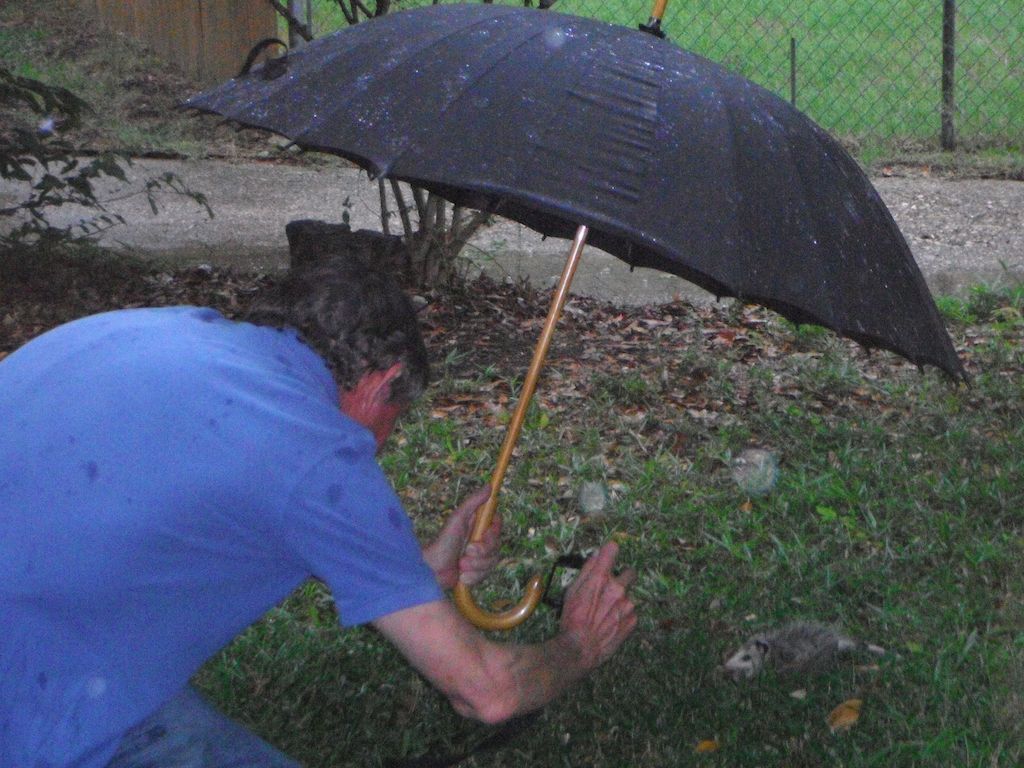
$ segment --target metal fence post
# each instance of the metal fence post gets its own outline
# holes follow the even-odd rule
[[[942,74],[941,145],[943,150],[953,151],[956,147],[955,112],[956,108],[955,93],[956,33],[956,0],[943,0],[942,61]]]
[[[790,101],[792,106],[796,107],[797,97],[797,42],[795,37],[790,37]]]

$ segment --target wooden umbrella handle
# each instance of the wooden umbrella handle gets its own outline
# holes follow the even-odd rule
[[[564,307],[588,234],[588,227],[580,225],[577,230],[522,388],[521,394],[507,431],[491,481],[492,497],[477,511],[470,537],[471,543],[480,541],[492,521],[501,487],[519,436],[554,334],[554,329]],[[513,628],[529,617],[538,605],[543,594],[542,578],[539,574],[532,577],[526,586],[526,594],[515,607],[500,613],[487,612],[477,605],[468,586],[459,581],[454,591],[454,600],[461,613],[478,628],[490,630],[504,630]]]

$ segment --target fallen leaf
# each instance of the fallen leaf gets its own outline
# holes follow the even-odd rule
[[[859,719],[862,705],[862,699],[851,699],[842,703],[832,710],[827,719],[827,722],[832,733],[835,733],[848,730],[856,724]]]
[[[720,747],[719,741],[707,739],[701,741],[696,745],[695,750],[696,753],[709,753],[716,752]]]

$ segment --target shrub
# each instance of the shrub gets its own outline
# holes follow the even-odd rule
[[[91,110],[87,103],[68,90],[16,75],[0,66],[0,111],[9,127],[0,130],[0,179],[27,185],[26,198],[12,206],[0,208],[0,248],[37,243],[58,246],[93,237],[106,229],[125,222],[120,215],[108,211],[96,194],[95,183],[105,177],[127,184],[125,168],[131,165],[130,158],[120,153],[104,152],[86,160],[61,134],[79,125],[84,115]],[[212,212],[203,194],[190,190],[173,172],[145,179],[143,190],[155,215],[158,211],[156,192],[163,190],[186,196],[204,208],[212,218]],[[74,224],[62,227],[53,226],[47,214],[56,207],[69,204],[81,206],[91,213]],[[37,126],[25,118],[26,114],[38,120]]]

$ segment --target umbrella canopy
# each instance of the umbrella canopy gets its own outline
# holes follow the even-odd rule
[[[714,293],[765,305],[796,322],[820,324],[866,345],[892,350],[919,364],[932,364],[959,378],[964,372],[909,248],[871,182],[837,142],[804,115],[767,90],[665,40],[631,29],[553,12],[486,4],[430,6],[374,19],[317,40],[272,67],[261,67],[190,99],[185,106],[279,133],[304,148],[340,154],[375,174],[416,184],[459,204],[511,217],[546,235],[571,238],[578,224],[590,227],[589,242],[633,265],[676,274]]]
[[[896,223],[859,167],[822,129],[773,94],[661,39],[657,11],[643,32],[550,12],[484,4],[433,6],[372,20],[320,40],[188,101],[186,106],[282,134],[301,147],[344,155],[374,174],[414,183],[461,205],[504,215],[546,234],[574,240],[492,476],[490,500],[478,510],[470,539],[478,542],[486,531],[576,267],[586,240],[633,265],[669,271],[716,293],[767,305],[795,321],[818,323],[863,343],[896,351],[918,364],[932,363],[955,377],[965,375],[926,286]],[[544,593],[540,576],[533,577],[518,605],[495,615],[478,607],[467,585],[457,584],[453,598],[464,616],[486,629],[511,629],[531,614]]]

